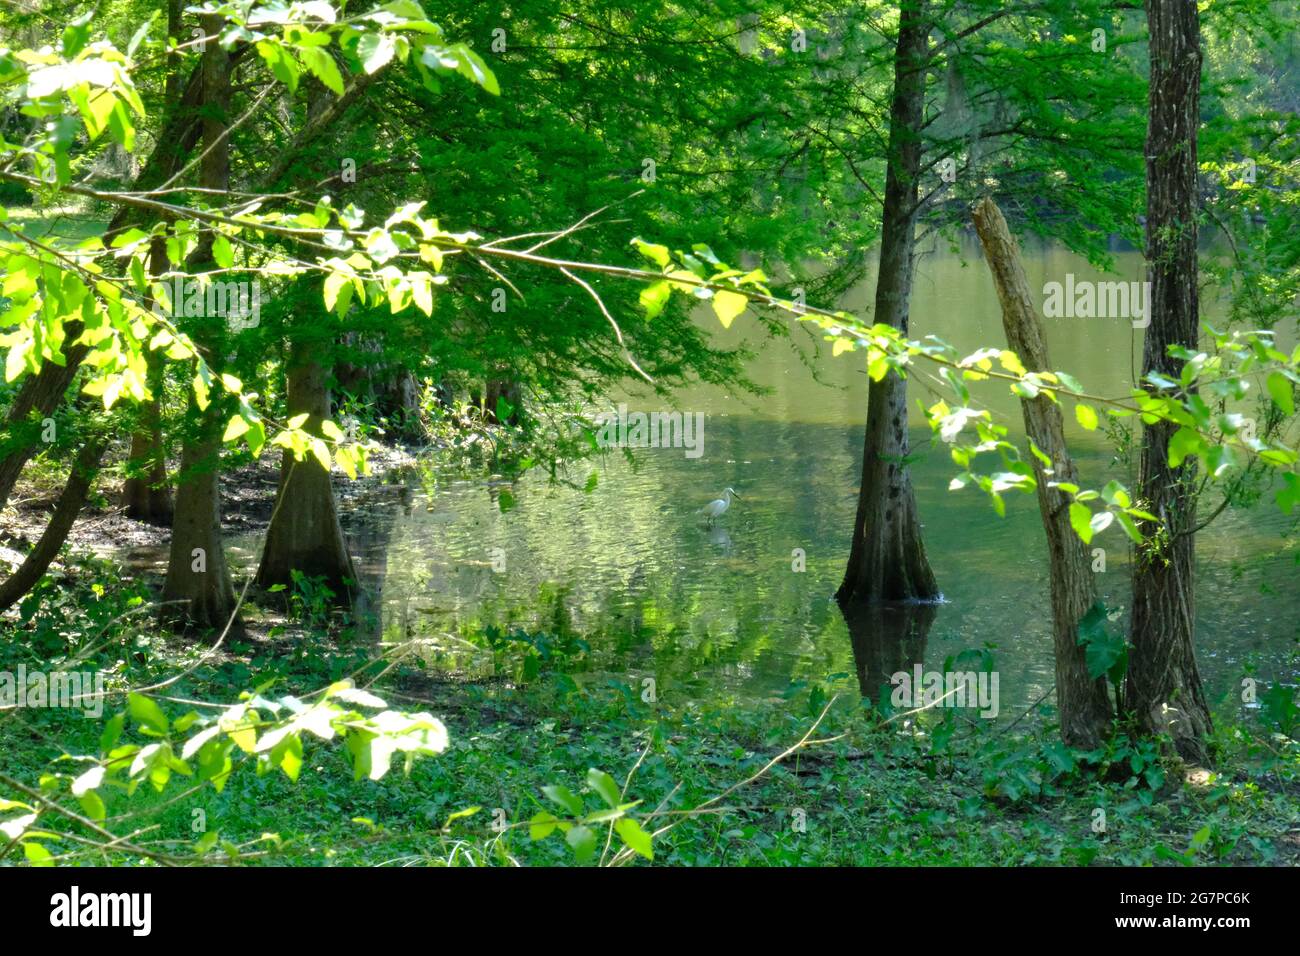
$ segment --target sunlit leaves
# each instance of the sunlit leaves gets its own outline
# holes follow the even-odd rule
[[[337,95],[342,95],[344,91],[344,84],[342,75],[332,56],[325,50],[312,46],[304,46],[299,49],[299,56],[310,72],[327,88]]]
[[[394,756],[402,755],[407,772],[416,757],[441,753],[449,745],[445,726],[430,714],[393,711],[384,701],[343,681],[331,686],[308,702],[289,695],[272,701],[255,694],[244,694],[245,700],[206,717],[193,710],[171,721],[153,699],[136,693],[129,696],[127,711],[112,717],[101,741],[102,758],[74,758],[93,761],[89,768],[69,780],[70,791],[91,819],[105,820],[104,792],[123,789],[129,797],[143,781],[162,792],[174,773],[211,784],[220,792],[239,759],[252,758],[258,774],[277,769],[296,782],[304,764],[304,734],[329,743],[341,738],[353,761],[355,775],[377,780],[387,774]],[[117,744],[128,712],[139,731],[152,741],[145,745]]]
[[[643,857],[649,860],[653,859],[652,837],[641,826],[636,820],[630,817],[623,817],[615,822],[614,826],[617,833],[627,846]]]
[[[214,237],[212,244],[212,254],[214,262],[221,268],[228,269],[233,265],[234,259],[233,247],[229,239],[225,235],[219,234]]]
[[[671,261],[670,250],[664,245],[649,243],[635,237],[632,242],[641,254],[662,268],[667,268]]]
[[[644,286],[639,295],[640,304],[645,309],[647,320],[653,319],[661,313],[671,296],[672,288],[668,281],[660,281]]]
[[[293,54],[282,43],[263,40],[256,45],[257,52],[275,78],[289,89],[290,93],[296,92],[299,78],[301,74],[301,68]]]
[[[249,424],[241,415],[235,414],[228,422],[222,438],[223,442],[228,443],[236,440],[243,435],[249,430]]]
[[[719,289],[713,296],[712,303],[714,311],[724,328],[729,328],[734,319],[744,311],[749,303],[747,297],[742,294]]]
[[[381,69],[391,61],[397,51],[396,38],[388,34],[376,33],[368,33],[361,37],[357,45],[357,54],[360,59],[362,67],[367,74],[372,74]]]

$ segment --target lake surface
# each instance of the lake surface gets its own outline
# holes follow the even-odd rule
[[[608,397],[634,411],[677,410],[704,415],[703,452],[693,459],[680,448],[637,449],[633,466],[617,451],[571,476],[581,485],[593,467],[600,475],[593,492],[550,486],[544,475],[528,476],[511,487],[516,506],[502,513],[496,484],[441,475],[432,496],[414,479],[403,503],[386,506],[380,534],[372,518],[350,528],[365,574],[379,591],[385,637],[424,636],[437,642],[430,663],[487,677],[495,666],[479,635],[484,627],[517,628],[584,640],[591,649],[573,675],[578,682],[616,678],[638,689],[652,677],[660,700],[748,701],[774,698],[807,684],[873,689],[893,670],[919,663],[936,670],[962,649],[991,649],[999,675],[1002,715],[1017,715],[1050,689],[1053,677],[1044,537],[1034,495],[1012,493],[1003,519],[977,490],[947,491],[954,468],[943,445],[934,448],[919,411],[913,419],[913,450],[928,452],[911,468],[930,555],[945,602],[905,623],[870,613],[850,628],[832,597],[844,571],[855,509],[868,384],[861,353],[832,358],[812,330],[794,326],[791,341],[768,341],[743,317],[725,333],[707,310],[698,319],[715,329],[721,342],[762,348],[749,373],[772,393],[758,398],[708,386],[683,390],[672,405],[637,391]],[[1264,680],[1295,680],[1300,587],[1295,548],[1282,539],[1287,526],[1270,497],[1252,511],[1227,510],[1198,540],[1198,658],[1213,701],[1236,702],[1245,670]],[[936,334],[965,352],[1005,342],[994,288],[975,245],[957,254],[942,248],[920,259],[912,312],[912,337]],[[1069,370],[1095,393],[1123,396],[1140,364],[1141,334],[1125,319],[1047,319],[1053,367]],[[1077,279],[1142,279],[1139,255],[1118,253],[1118,275],[1103,276],[1068,252],[1048,247],[1025,255],[1031,289],[1073,273]],[[1128,542],[1116,525],[1093,542],[1106,553],[1099,589],[1108,606],[1125,610],[1130,599]],[[1074,452],[1085,475],[1098,486],[1111,476],[1133,483],[1097,435],[1081,431],[1068,416]],[[1021,435],[1019,403],[1001,386],[984,383],[976,395]],[[729,485],[742,496],[710,529],[697,511]],[[869,304],[874,286],[870,278],[840,304],[853,310]],[[911,399],[935,400],[914,376]],[[795,355],[795,346],[816,360],[817,376]],[[795,548],[806,554],[806,571],[792,570]]]

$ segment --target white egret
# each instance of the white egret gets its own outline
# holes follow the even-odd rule
[[[732,488],[726,487],[723,493],[723,497],[710,502],[701,509],[702,513],[707,516],[709,527],[713,524],[714,520],[724,514],[728,510],[732,496],[740,500],[740,496]]]

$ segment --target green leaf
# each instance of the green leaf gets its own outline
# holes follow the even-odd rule
[[[212,830],[203,834],[193,846],[194,853],[200,856],[204,855],[212,849],[218,841],[219,837],[219,830]]]
[[[1187,457],[1198,453],[1205,445],[1204,441],[1195,430],[1185,427],[1181,427],[1174,434],[1169,443],[1169,450],[1168,465],[1172,468],[1179,467]]]
[[[130,693],[128,699],[128,710],[131,716],[137,723],[155,731],[160,734],[165,734],[168,729],[168,721],[162,710],[152,699],[136,693]]]
[[[1266,386],[1270,396],[1275,404],[1280,408],[1285,415],[1290,416],[1295,412],[1293,388],[1291,383],[1281,372],[1273,372],[1267,379]]]
[[[1120,512],[1116,514],[1116,518],[1127,535],[1136,544],[1141,544],[1143,539],[1140,532],[1132,518],[1126,513]]]
[[[1092,538],[1093,532],[1091,524],[1091,511],[1087,506],[1076,501],[1071,503],[1069,509],[1069,518],[1072,527],[1085,544],[1090,543]]]
[[[590,768],[586,780],[587,785],[600,796],[603,801],[611,808],[617,807],[622,795],[616,783],[610,775],[595,768]]]
[[[1095,602],[1081,620],[1078,627],[1077,645],[1085,647],[1086,664],[1091,678],[1098,679],[1105,675],[1117,686],[1127,668],[1128,652],[1126,642],[1122,634],[1112,634],[1108,627],[1107,608],[1100,602]]]
[[[1197,852],[1204,848],[1208,843],[1212,834],[1211,826],[1207,825],[1199,829],[1193,836],[1189,848],[1189,852]]]
[[[565,836],[565,840],[574,851],[575,859],[580,863],[585,863],[594,856],[596,849],[596,836],[593,830],[583,825],[572,826]]]
[[[95,790],[89,790],[78,797],[78,802],[87,816],[98,823],[106,819],[106,804]]]
[[[636,246],[641,254],[654,262],[662,268],[666,268],[671,262],[670,252],[667,246],[645,242],[638,237],[630,241]]]
[[[529,825],[530,839],[534,841],[544,839],[555,830],[559,820],[548,811],[542,811],[530,818]]]
[[[102,784],[106,772],[104,767],[96,764],[76,778],[71,785],[71,791],[73,795],[79,798],[86,793],[94,790]]]
[[[337,95],[342,95],[344,91],[343,79],[337,65],[332,57],[326,50],[315,47],[301,47],[298,51],[300,57],[310,72],[325,86]]]
[[[6,358],[5,379],[6,383],[14,382],[27,368],[26,357],[33,344],[32,339],[26,338],[11,347]]]
[[[1123,508],[1127,508],[1132,504],[1129,494],[1117,480],[1110,480],[1103,488],[1101,492],[1102,499],[1108,503]]]
[[[1026,374],[1026,369],[1015,353],[1009,350],[1002,350],[999,355],[999,359],[1000,363],[1006,371],[1019,376]]]
[[[326,311],[334,311],[339,295],[339,291],[346,285],[350,287],[351,279],[346,275],[339,272],[331,272],[326,276],[323,286],[323,298]]]
[[[659,281],[643,288],[639,296],[640,303],[646,311],[647,320],[653,319],[663,311],[671,296],[671,285],[666,281]]]
[[[230,419],[223,435],[223,442],[229,442],[234,441],[249,430],[249,424],[241,415],[237,414]]]
[[[266,63],[272,74],[275,78],[287,86],[291,93],[296,92],[300,69],[292,55],[277,42],[264,40],[257,43],[258,53]]]
[[[1300,501],[1300,477],[1293,473],[1287,473],[1282,475],[1284,485],[1276,494],[1275,501],[1281,511],[1288,516]]]
[[[748,298],[741,294],[724,290],[716,293],[712,300],[714,310],[724,328],[728,328],[737,316],[744,312],[748,304]]]
[[[1076,418],[1081,426],[1090,431],[1094,430],[1098,427],[1099,419],[1096,412],[1091,406],[1081,403],[1075,405],[1075,412]]]
[[[357,53],[366,74],[373,74],[391,61],[396,49],[395,37],[379,33],[366,33],[358,42]]]
[[[48,867],[54,865],[52,856],[47,848],[39,842],[29,840],[23,842],[23,849],[26,859],[34,866]]]
[[[1062,371],[1055,372],[1060,383],[1067,389],[1075,393],[1082,393],[1084,390],[1080,382],[1074,376]]]
[[[451,814],[444,823],[444,829],[449,828],[453,822],[459,819],[467,818],[475,815],[480,812],[482,808],[476,805],[462,809]]]
[[[614,823],[616,831],[627,846],[643,857],[649,860],[653,859],[652,837],[640,825],[637,821],[629,817],[623,817]]]
[[[574,816],[581,816],[585,810],[582,801],[565,786],[560,784],[546,786],[542,788],[543,794],[554,803]]]
[[[106,753],[114,747],[121,734],[125,724],[126,712],[120,712],[111,718],[106,723],[99,742],[101,752]]]
[[[479,55],[467,46],[460,44],[455,49],[458,62],[457,71],[471,81],[481,86],[492,95],[500,95],[500,89],[497,79],[491,70]]]
[[[1090,527],[1094,535],[1102,532],[1114,521],[1114,513],[1109,511],[1101,511],[1092,515],[1090,522]]]
[[[213,239],[212,250],[213,260],[220,268],[227,269],[233,265],[234,259],[233,247],[230,241],[226,236],[219,234]]]

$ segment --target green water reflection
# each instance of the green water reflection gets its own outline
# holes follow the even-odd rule
[[[599,464],[599,485],[591,494],[548,486],[543,478],[527,478],[512,488],[517,506],[503,514],[488,482],[446,479],[431,498],[417,488],[366,559],[379,585],[387,636],[473,635],[486,625],[581,637],[590,649],[577,668],[579,681],[615,677],[637,688],[653,677],[660,699],[749,700],[779,696],[797,682],[876,685],[880,676],[919,661],[934,669],[963,648],[992,648],[999,672],[1003,715],[1021,709],[1047,691],[1053,681],[1044,542],[1033,496],[1016,496],[1000,519],[976,491],[948,492],[953,467],[942,447],[932,449],[919,415],[914,420],[913,445],[929,452],[912,468],[929,551],[946,601],[920,621],[893,622],[865,613],[849,628],[832,598],[845,563],[856,495],[867,382],[859,356],[818,356],[819,382],[785,342],[766,343],[750,373],[773,392],[757,400],[703,387],[680,392],[675,408],[705,414],[704,452],[696,459],[675,448],[639,450],[634,468],[615,453]],[[1198,543],[1198,629],[1201,666],[1215,700],[1235,695],[1245,666],[1264,679],[1294,678],[1299,598],[1294,551],[1281,539],[1286,523],[1269,502],[1250,512],[1228,510]],[[942,249],[922,257],[915,292],[912,335],[935,334],[964,350],[1004,342],[993,286],[975,248],[958,255]],[[1124,395],[1140,359],[1141,335],[1125,319],[1059,319],[1048,322],[1052,360],[1100,394]],[[1109,606],[1125,606],[1129,598],[1127,541],[1116,527],[1095,542],[1107,552],[1099,589]],[[1074,272],[1077,279],[1107,279],[1064,250],[1042,248],[1026,256],[1031,289]],[[1085,477],[1126,477],[1097,436],[1077,430],[1071,437]],[[493,656],[448,636],[434,662],[490,674]],[[695,512],[729,485],[743,496],[714,528],[707,528]],[[1019,406],[1001,387],[988,387],[980,397],[1019,433]],[[643,412],[664,409],[664,401],[635,393],[609,398]],[[1140,280],[1141,261],[1135,253],[1119,253],[1120,276]],[[735,343],[757,334],[741,320],[720,340]],[[817,355],[821,343],[796,328],[792,343]],[[852,309],[869,301],[869,281],[842,303]],[[798,548],[806,557],[806,571],[793,570]],[[919,379],[912,397],[928,398]]]

